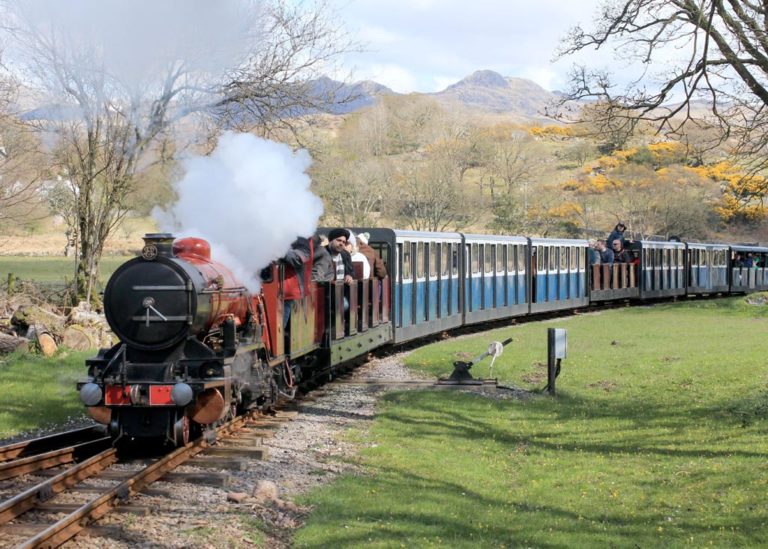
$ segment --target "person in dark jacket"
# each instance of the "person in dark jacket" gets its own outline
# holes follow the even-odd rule
[[[341,228],[330,230],[328,235],[329,243],[328,252],[329,250],[333,262],[335,275],[333,279],[339,281],[343,280],[347,284],[352,284],[354,280],[354,269],[352,264],[351,255],[346,250],[346,245],[350,235],[348,230]]]
[[[632,263],[632,257],[629,251],[624,248],[623,242],[621,238],[616,238],[612,243],[612,249],[614,256],[614,263]]]
[[[609,248],[612,248],[613,243],[616,239],[620,239],[622,244],[623,249],[626,245],[626,241],[624,237],[624,233],[626,229],[624,222],[619,222],[615,227],[611,233],[606,241]]]
[[[313,239],[314,249],[314,256],[311,274],[312,280],[316,282],[331,282],[335,277],[334,264],[327,246],[323,245],[320,237],[316,235]]]
[[[600,255],[600,263],[606,265],[612,265],[614,262],[614,254],[613,250],[607,247],[605,240],[599,240],[597,243],[597,249]]]

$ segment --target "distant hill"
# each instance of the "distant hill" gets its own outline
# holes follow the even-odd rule
[[[333,80],[327,77],[321,77],[311,82],[310,88],[314,96],[318,98],[327,98],[332,105],[328,112],[335,114],[346,114],[373,105],[380,96],[395,94],[393,90],[383,85],[370,80],[360,81],[352,84],[348,84]]]
[[[557,94],[548,91],[532,81],[523,78],[505,77],[493,71],[487,70],[479,70],[441,91],[430,95],[442,102],[453,103],[458,103],[468,108],[493,113],[500,113],[515,115],[519,117],[534,119],[544,119],[544,113],[546,106],[559,98]]]
[[[484,114],[502,114],[524,121],[539,121],[548,120],[543,115],[546,105],[559,98],[558,94],[546,90],[532,81],[523,78],[505,77],[491,70],[479,70],[438,92],[426,94],[408,94],[416,96],[422,95],[431,97],[450,108],[458,107]],[[325,112],[330,114],[343,115],[371,106],[380,98],[389,95],[399,95],[388,87],[370,80],[348,83],[337,81],[324,76],[307,83],[309,91],[320,103],[326,102],[332,106]],[[72,106],[50,105],[25,112],[21,117],[26,120],[64,120],[76,117],[78,113]],[[233,123],[246,121],[251,116],[246,109],[230,105],[227,111]],[[309,113],[305,111],[287,113],[290,117]]]
[[[488,70],[479,70],[439,92],[426,94],[409,94],[429,96],[451,108],[458,107],[489,114],[505,114],[521,120],[534,121],[548,120],[543,114],[547,105],[559,98],[559,94],[548,91],[532,81],[523,78],[505,77],[498,73]],[[339,102],[329,110],[335,114],[346,114],[374,104],[377,99],[386,95],[399,95],[387,87],[372,81],[364,81],[347,84],[324,77],[312,82],[317,97],[335,98]]]

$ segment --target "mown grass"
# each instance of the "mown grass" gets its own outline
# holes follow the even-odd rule
[[[19,279],[48,283],[59,282],[63,283],[65,279],[72,280],[74,276],[74,259],[61,257],[0,256],[0,282],[6,282],[10,272]],[[101,263],[101,279],[104,284],[111,274],[120,265],[130,258],[122,256],[105,256]]]
[[[49,358],[28,354],[14,354],[2,357],[0,363],[0,440],[19,433],[62,423],[71,417],[84,415],[84,406],[80,403],[75,387],[75,382],[86,374],[85,359],[93,355],[93,352],[62,352],[56,356]]]
[[[356,434],[366,446],[360,458],[367,474],[347,477],[306,497],[316,508],[296,537],[296,547],[355,546],[541,547],[764,546],[768,541],[766,497],[768,464],[768,400],[765,333],[768,326],[768,308],[746,305],[742,297],[722,300],[625,309],[503,329],[424,347],[407,357],[407,364],[414,369],[446,375],[454,359],[481,353],[493,339],[515,338],[493,369],[502,380],[531,389],[545,385],[546,329],[554,326],[568,328],[569,347],[555,398],[537,394],[523,400],[500,401],[456,392],[400,392],[386,397],[370,430]],[[477,375],[488,375],[487,362],[475,368]]]

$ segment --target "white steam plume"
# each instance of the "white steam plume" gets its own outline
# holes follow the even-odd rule
[[[220,139],[211,156],[192,157],[184,162],[186,174],[175,186],[179,199],[166,211],[156,209],[153,214],[162,230],[172,232],[176,237],[195,236],[210,241],[213,259],[226,264],[250,290],[257,291],[260,284],[258,273],[272,261],[284,255],[298,236],[311,236],[323,211],[322,201],[310,191],[310,177],[305,173],[311,163],[310,155],[304,149],[296,152],[286,145],[262,139],[253,135],[227,132]]]

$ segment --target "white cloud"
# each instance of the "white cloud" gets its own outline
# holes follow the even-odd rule
[[[412,91],[416,88],[416,79],[412,73],[407,69],[399,65],[393,64],[377,64],[372,66],[366,71],[367,75],[365,79],[373,80],[390,88],[394,91],[400,93],[408,93]]]
[[[576,23],[588,25],[599,0],[582,0],[575,2],[564,0],[475,0],[470,6],[463,0],[389,0],[384,8],[377,0],[335,0],[344,3],[340,13],[349,29],[363,44],[367,51],[347,57],[346,63],[370,75],[375,67],[398,67],[385,71],[390,80],[384,83],[400,91],[434,92],[479,69],[492,69],[506,76],[531,78],[544,87],[555,85],[560,87],[570,63],[560,63],[551,67],[550,62],[561,38]],[[406,90],[407,84],[415,87]]]

